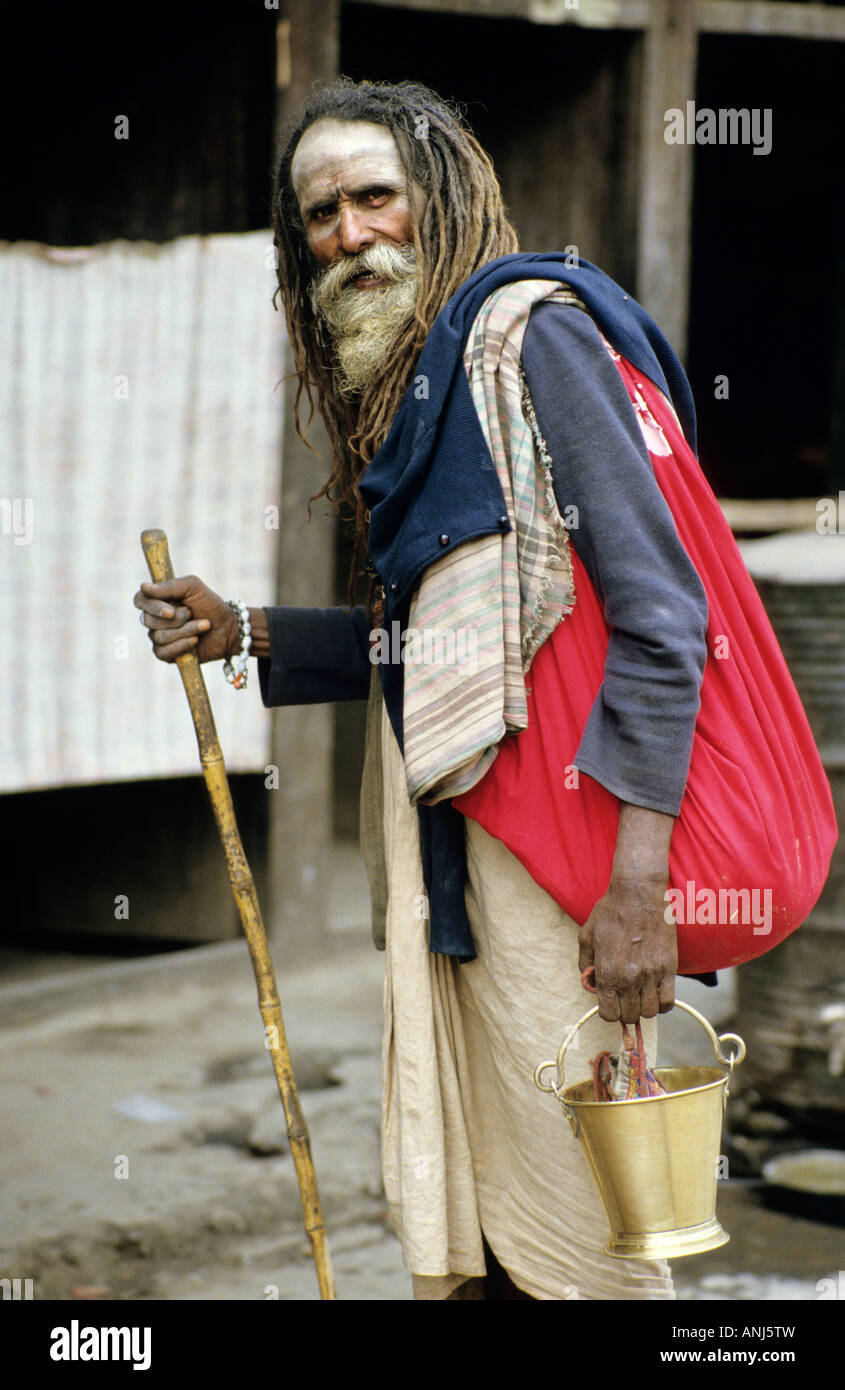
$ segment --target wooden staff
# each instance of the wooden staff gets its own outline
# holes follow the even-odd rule
[[[226,773],[208,694],[196,652],[189,650],[176,659],[193,717],[202,767],[224,849],[229,877],[254,968],[259,1006],[271,1052],[299,1186],[305,1220],[322,1299],[337,1299],[310,1144],[310,1138],[294,1079],[271,957],[254,882],[238,831]],[[141,541],[153,581],[158,583],[175,578],[165,533],[157,529],[143,531]]]

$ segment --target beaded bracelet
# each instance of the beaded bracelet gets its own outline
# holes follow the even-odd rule
[[[240,600],[229,600],[228,604],[238,615],[239,652],[231,660],[224,661],[223,670],[226,680],[237,689],[247,688],[247,665],[251,640],[251,627],[248,607]]]

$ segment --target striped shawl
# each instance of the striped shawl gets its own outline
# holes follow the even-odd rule
[[[520,366],[522,341],[531,308],[546,298],[583,307],[569,287],[547,280],[522,280],[505,285],[487,299],[475,320],[463,355],[473,401],[499,477],[512,530],[471,540],[426,568],[412,598],[404,650],[404,756],[410,802],[431,805],[466,791],[481,779],[495,757],[502,737],[528,724],[524,677],[537,650],[574,605],[575,596],[566,529],[557,508],[548,456],[542,444]]]

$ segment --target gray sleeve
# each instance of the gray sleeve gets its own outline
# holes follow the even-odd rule
[[[570,539],[593,584],[611,630],[603,681],[580,742],[575,765],[625,801],[677,816],[685,790],[706,651],[707,600],[701,580],[686,553],[656,479],[628,394],[590,316],[571,306],[541,302],[531,313],[523,342],[522,364],[539,424],[553,462],[554,491],[562,516],[571,509]]]
[[[368,698],[372,666],[369,660],[369,628],[364,605],[353,608],[334,607],[330,608],[266,607],[271,656],[257,661],[262,700],[266,707]]]

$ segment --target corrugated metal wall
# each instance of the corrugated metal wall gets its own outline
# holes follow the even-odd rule
[[[255,605],[273,601],[281,466],[282,378],[286,356],[283,318],[271,307],[275,280],[270,232],[184,237],[166,244],[121,241],[68,252],[24,242],[0,244],[0,295],[7,327],[0,341],[0,547],[3,599],[0,605],[0,645],[7,667],[0,689],[0,792],[193,773],[199,764],[190,719],[177,673],[155,660],[131,598],[147,572],[138,537],[146,526],[167,530],[177,575],[194,571],[222,594]],[[247,692],[234,692],[215,665],[206,668],[226,761],[232,771],[260,770],[268,759],[269,725],[254,678]]]

